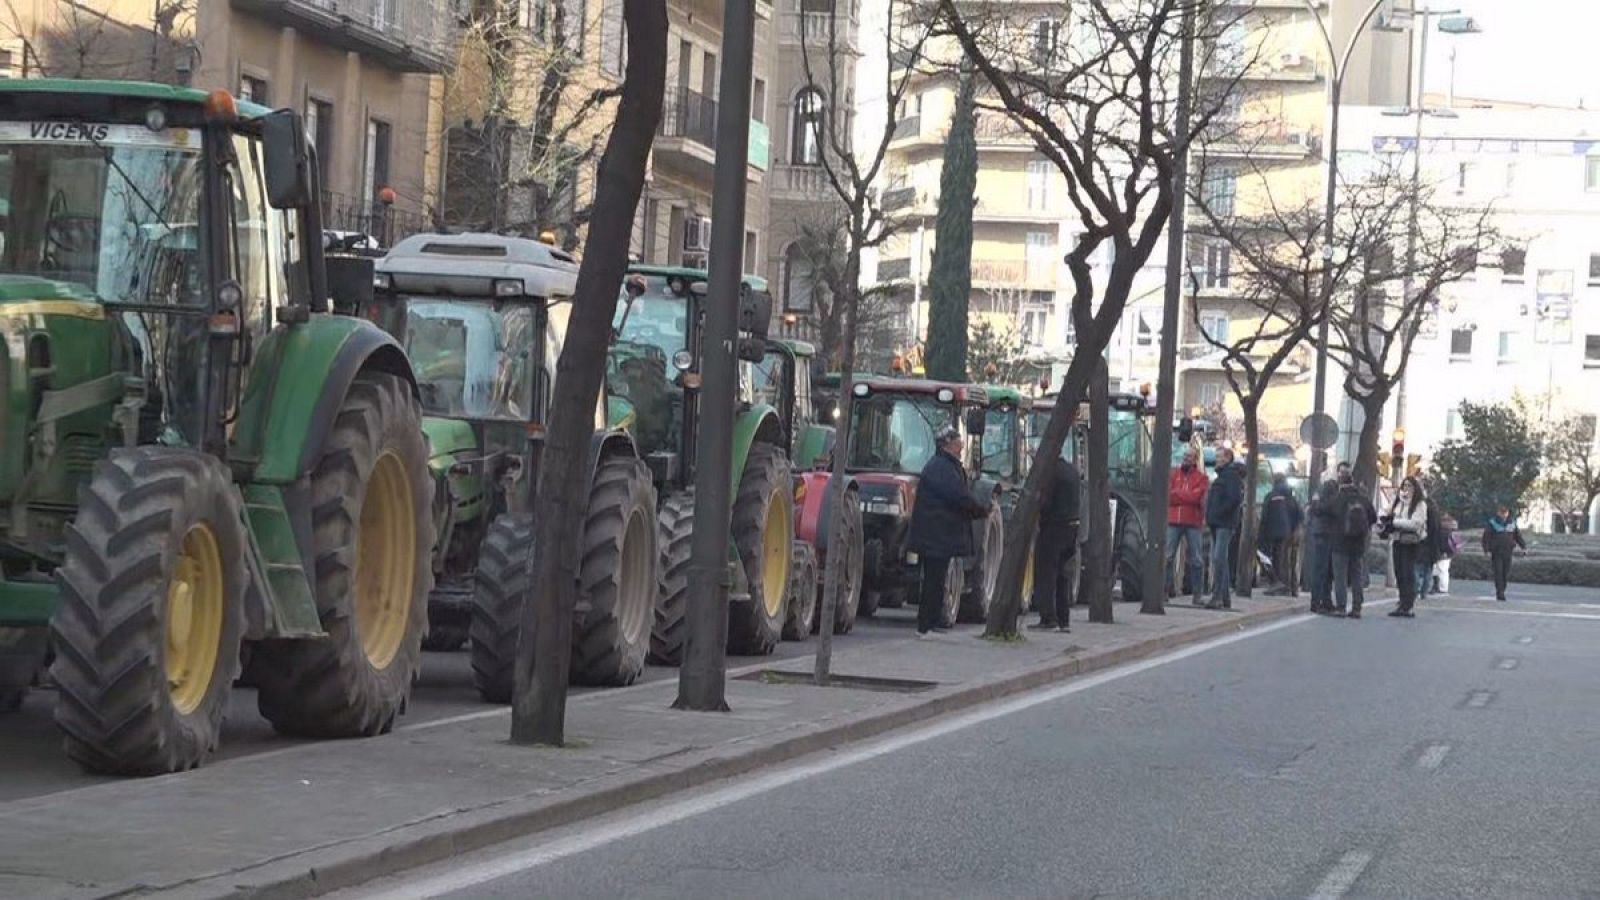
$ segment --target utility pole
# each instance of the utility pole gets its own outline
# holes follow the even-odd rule
[[[1152,456],[1150,467],[1150,503],[1147,513],[1146,544],[1141,613],[1164,615],[1166,568],[1165,550],[1172,450],[1172,428],[1176,389],[1177,335],[1181,302],[1187,196],[1189,131],[1195,21],[1193,5],[1184,6],[1174,141],[1175,148],[1172,178],[1172,203],[1168,221],[1165,283]]]
[[[695,475],[695,521],[688,578],[687,631],[675,709],[726,711],[725,686],[730,577],[728,559],[731,519],[732,430],[735,398],[737,323],[744,230],[755,5],[748,0],[725,0],[719,104],[716,123],[713,213],[702,359],[703,376]]]

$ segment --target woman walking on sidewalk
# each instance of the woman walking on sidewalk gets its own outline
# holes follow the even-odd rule
[[[1392,535],[1391,553],[1394,572],[1399,594],[1399,606],[1388,615],[1398,617],[1414,617],[1413,609],[1418,592],[1417,563],[1421,544],[1428,539],[1427,524],[1427,502],[1421,483],[1414,477],[1406,477],[1402,483],[1398,494],[1390,508],[1388,517],[1388,529]]]
[[[1490,558],[1497,601],[1506,601],[1506,593],[1513,553],[1517,550],[1526,551],[1526,544],[1517,525],[1515,517],[1503,503],[1498,507],[1496,515],[1490,518],[1484,530],[1482,540],[1483,550]]]

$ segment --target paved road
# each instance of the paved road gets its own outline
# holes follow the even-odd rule
[[[55,694],[47,689],[31,692],[20,712],[0,716],[0,762],[0,803],[89,785],[111,779],[85,773],[60,752],[60,739],[51,714]],[[407,714],[396,727],[400,729],[486,709],[474,688],[467,652],[425,653],[423,671]],[[257,711],[255,691],[238,687],[231,696],[218,760],[289,747],[304,741],[277,735]],[[836,639],[854,644],[901,638],[915,626],[914,614],[906,609],[881,611],[874,620],[860,620],[852,635]],[[771,660],[814,654],[814,639],[806,642],[782,642]],[[649,666],[641,679],[645,681],[676,678],[678,669]],[[730,668],[759,663],[756,658],[730,657]],[[574,695],[596,689],[573,689]]]
[[[1477,586],[1463,584],[1410,621],[1374,614],[1361,622],[1305,618],[1056,687],[1007,704],[737,781],[695,797],[670,800],[369,886],[376,894],[468,898],[575,897],[1173,896],[1600,897],[1600,621],[1595,592],[1519,589],[1509,605],[1480,600]]]

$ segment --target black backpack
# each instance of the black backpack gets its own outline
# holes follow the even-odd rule
[[[1343,519],[1343,535],[1348,538],[1361,538],[1366,536],[1370,527],[1370,519],[1364,504],[1358,496],[1349,495],[1344,498]]]

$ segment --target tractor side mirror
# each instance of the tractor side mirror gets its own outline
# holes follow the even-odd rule
[[[1195,428],[1193,419],[1189,417],[1182,417],[1179,422],[1175,434],[1175,436],[1180,443],[1187,443],[1191,441],[1194,435]]]
[[[771,294],[766,291],[752,291],[746,286],[741,286],[739,305],[738,327],[740,331],[748,333],[764,344],[769,332],[773,306]]]
[[[269,204],[276,209],[297,209],[310,206],[313,201],[311,188],[312,178],[311,171],[312,157],[299,116],[291,110],[281,109],[261,118],[266,191]]]
[[[967,411],[964,419],[967,432],[971,435],[980,436],[984,433],[986,426],[986,410],[978,407]]]
[[[749,362],[758,363],[763,361],[766,357],[766,342],[764,338],[754,338],[742,337],[738,339],[737,352],[738,359]]]

